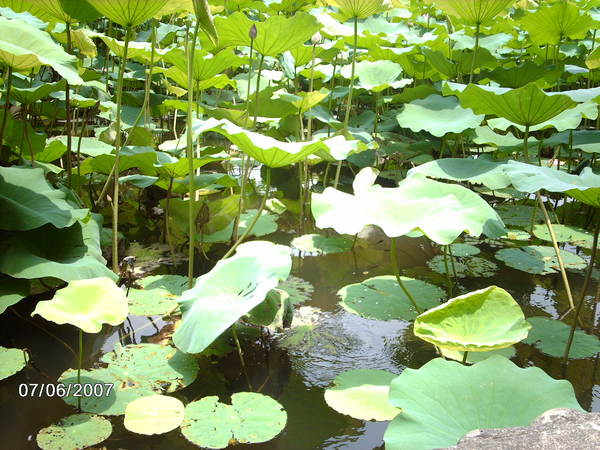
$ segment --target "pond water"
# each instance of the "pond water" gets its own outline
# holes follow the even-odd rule
[[[365,422],[342,415],[327,406],[323,394],[335,376],[349,369],[376,368],[399,373],[406,367],[417,368],[436,356],[432,346],[414,337],[409,322],[398,320],[384,322],[361,318],[342,309],[336,294],[341,287],[376,276],[391,274],[389,251],[358,247],[354,251],[320,256],[294,257],[293,274],[311,283],[314,287],[312,298],[303,304],[299,313],[318,318],[315,330],[296,347],[284,347],[282,334],[272,333],[263,339],[247,338],[242,342],[250,381],[254,389],[278,399],[288,413],[287,426],[278,437],[264,444],[245,446],[250,449],[383,449],[383,435],[388,422]],[[35,436],[38,431],[75,411],[58,398],[20,398],[18,392],[19,383],[52,383],[65,370],[76,365],[75,359],[60,343],[32,324],[36,324],[75,347],[78,338],[72,326],[57,326],[38,317],[28,319],[36,301],[21,301],[15,309],[26,321],[9,313],[0,316],[0,344],[9,347],[27,348],[34,356],[35,368],[28,368],[0,384],[0,403],[4,417],[0,424],[5,449],[36,449]],[[461,278],[455,292],[461,293],[495,284],[509,291],[520,304],[526,316],[545,315],[557,318],[569,308],[560,275],[537,276],[509,268],[497,261],[500,271],[490,278]],[[249,390],[237,354],[232,352],[223,357],[201,359],[199,377],[192,385],[174,394],[186,403],[207,395],[217,395],[226,402],[232,393]],[[99,335],[86,335],[85,366],[89,367],[104,353],[112,350],[116,342],[130,343],[159,342],[164,334],[168,335],[171,324],[158,318],[130,317],[122,327],[103,330]],[[124,430],[122,416],[110,418],[115,431],[101,447],[111,449],[164,449],[195,448],[176,430],[157,437],[143,437]],[[566,377],[574,386],[580,404],[589,411],[600,411],[600,378],[597,374],[597,359],[572,360]],[[538,366],[555,378],[561,378],[560,359],[550,357],[525,344],[517,344],[514,360],[521,367]],[[431,256],[419,248],[416,240],[402,240],[401,268],[426,273],[426,262]],[[296,234],[289,233],[294,217],[269,239],[287,244]],[[573,291],[579,295],[583,278],[582,274],[570,274]],[[495,249],[484,243],[479,246],[483,256],[492,261]],[[179,272],[183,270],[163,267],[158,272]],[[585,323],[592,323],[591,310],[583,318]]]

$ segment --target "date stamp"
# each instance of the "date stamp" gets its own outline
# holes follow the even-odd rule
[[[48,383],[20,383],[18,389],[18,393],[20,397],[35,397],[39,398],[44,397],[101,397],[110,395],[114,387],[113,383],[78,383],[66,384],[60,383],[56,384]]]

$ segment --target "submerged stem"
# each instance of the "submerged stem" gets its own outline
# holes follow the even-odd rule
[[[252,387],[250,379],[247,372],[244,358],[243,353],[235,327],[235,323],[231,328],[234,339],[240,360],[241,366],[242,366],[242,370],[246,379],[247,384],[250,391],[253,391],[253,387]]]
[[[408,290],[403,282],[401,278],[397,260],[397,238],[392,236],[391,241],[391,252],[390,252],[392,268],[397,281],[400,287],[406,295],[418,314],[421,314],[422,311],[417,304],[415,299]]]

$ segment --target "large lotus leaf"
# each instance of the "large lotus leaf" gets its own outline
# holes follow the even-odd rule
[[[268,292],[277,286],[280,279],[286,279],[291,269],[291,259],[289,247],[259,241],[255,241],[239,247],[236,255],[228,259],[219,261],[211,271],[198,278],[193,288],[185,291],[178,300],[183,314],[182,321],[173,336],[173,341],[178,348],[188,353],[200,353],[240,318],[264,300]]]
[[[462,108],[456,98],[452,97],[444,97],[434,94],[424,99],[417,99],[405,105],[403,111],[396,116],[397,120],[401,127],[410,129],[416,132],[424,130],[436,136],[441,137],[448,133],[460,133],[468,129],[475,128],[480,125],[484,118],[483,114],[477,115],[470,109]],[[431,120],[433,116],[436,120]]]
[[[446,264],[448,264],[448,270],[451,275],[458,278],[473,277],[477,278],[490,277],[496,274],[498,268],[496,264],[484,258],[476,256],[465,257],[455,256],[452,265],[447,259],[445,260],[443,255],[436,255],[427,262],[427,266],[436,272],[446,275]]]
[[[210,79],[229,68],[235,68],[242,64],[244,59],[234,53],[233,49],[224,49],[214,55],[205,50],[196,49],[194,53],[194,72],[193,79],[198,82]],[[185,75],[185,79],[187,82],[187,56],[183,50],[176,48],[165,54],[165,60],[173,65],[177,69]],[[187,83],[183,85],[187,88]],[[167,76],[169,72],[167,69]],[[180,81],[175,79],[178,83]]]
[[[538,274],[542,275],[556,273],[560,271],[558,260],[554,248],[547,246],[525,246],[523,247],[502,249],[496,252],[495,257],[503,262],[510,267],[532,274]],[[570,269],[581,270],[587,267],[586,261],[578,255],[561,249],[560,252],[565,268]]]
[[[557,242],[566,242],[579,247],[592,248],[593,244],[593,233],[585,229],[570,225],[558,224],[552,224],[552,226]],[[546,225],[542,225],[538,224],[533,227],[533,232],[534,236],[545,241],[551,242],[552,240],[550,233]]]
[[[485,23],[491,20],[514,3],[514,0],[426,0],[426,3],[435,3],[436,6],[448,14],[459,18],[472,25]]]
[[[523,342],[534,346],[541,350],[542,352],[554,357],[563,357],[570,332],[570,326],[560,321],[545,317],[532,317],[527,319],[533,327],[528,336]],[[576,329],[573,339],[569,354],[569,358],[577,359],[588,358],[593,356],[600,352],[600,340],[595,335],[590,335],[579,329]]]
[[[11,348],[0,347],[0,381],[11,376],[23,369],[28,364],[28,357],[26,352],[20,349]]]
[[[151,395],[153,396],[142,397],[135,400],[128,404],[125,411],[124,425],[127,430],[140,434],[149,435],[166,433],[178,427],[182,423],[184,416],[184,406],[182,402],[176,398],[160,395]]]
[[[443,245],[451,244],[464,231],[477,236],[483,233],[490,237],[500,237],[506,233],[501,220],[495,211],[481,197],[463,186],[442,183],[422,177],[413,176],[402,181],[397,188],[384,188],[373,184],[378,172],[370,168],[364,168],[357,176],[354,183],[355,196],[328,187],[322,194],[313,194],[312,211],[318,228],[333,228],[340,234],[357,234],[367,225],[378,225],[388,237],[402,236],[412,231],[419,231],[436,242]]]
[[[538,367],[520,368],[504,357],[496,355],[471,366],[465,366],[460,363],[437,358],[429,362],[417,370],[407,368],[391,384],[389,400],[391,404],[402,408],[402,412],[389,425],[384,436],[387,450],[412,448],[442,448],[454,445],[467,433],[476,429],[499,428],[527,426],[540,414],[550,409],[561,407],[583,411],[576,399],[571,384],[565,380],[555,380]]]
[[[222,449],[240,443],[257,443],[269,441],[282,431],[287,421],[287,414],[281,405],[275,400],[265,395],[251,392],[242,392],[231,395],[231,406],[220,402],[217,396],[204,397],[187,405],[185,409],[185,418],[181,428],[182,434],[191,442],[200,447],[215,449]]]
[[[152,44],[148,42],[139,42],[135,41],[128,43],[128,51],[127,56],[129,58],[149,65],[152,58]],[[125,42],[110,37],[105,35],[97,35],[115,55],[122,58],[124,56]],[[163,59],[167,51],[155,48],[154,51],[154,62],[157,63]],[[155,74],[158,68],[154,68]]]
[[[345,237],[337,236],[328,237],[316,234],[309,234],[294,238],[290,244],[292,248],[299,250],[302,254],[317,255],[323,255],[343,252],[352,250],[353,245],[353,241]]]
[[[515,356],[516,352],[515,348],[512,346],[494,350],[482,352],[468,352],[466,361],[470,364],[474,364],[496,355],[499,355],[509,359]],[[457,361],[463,361],[464,357],[464,352],[452,350],[444,349],[440,349],[442,355],[447,359],[451,359]]]
[[[325,0],[326,3],[339,9],[340,13],[346,18],[353,18],[364,19],[376,14],[378,14],[386,11],[391,7],[391,3],[387,0]]]
[[[529,126],[540,124],[577,105],[568,95],[550,95],[541,90],[535,83],[529,83],[523,87],[516,89],[494,88],[470,84],[461,92],[456,93],[463,107],[470,108],[477,114],[492,114],[520,125]]]
[[[11,99],[15,100],[21,103],[30,104],[34,103],[46,97],[53,92],[64,91],[66,87],[66,81],[63,79],[54,83],[46,83],[34,82],[31,87],[18,87],[12,86],[11,91]]]
[[[57,291],[52,299],[47,301],[39,301],[31,316],[38,314],[48,320],[60,324],[68,323],[77,327],[87,333],[97,333],[101,331],[102,324],[119,325],[127,318],[128,312],[127,298],[124,291],[117,286],[114,281],[108,278],[96,278],[92,279],[71,281],[66,287]]]
[[[168,0],[87,0],[96,10],[109,19],[125,27],[134,27],[143,23],[150,19],[156,14],[167,4]]]
[[[324,398],[328,405],[339,413],[348,415],[356,419],[363,420],[390,421],[402,411],[388,403],[388,396],[391,382],[397,375],[383,370],[371,369],[357,369],[345,372],[337,376],[333,381],[334,386],[325,390]]]
[[[4,313],[7,308],[17,303],[21,300],[29,295],[30,291],[30,284],[28,280],[18,279],[7,276],[3,274],[0,274],[0,314]]]
[[[112,153],[114,147],[101,141],[97,138],[93,137],[83,137],[81,140],[81,145],[79,149],[80,153],[84,155],[92,156],[93,157],[101,155],[108,154]],[[67,140],[67,136],[55,136],[47,141],[49,146],[53,142],[60,142],[64,147],[66,152]],[[77,145],[79,148],[79,138],[77,138]]]
[[[9,8],[16,13],[23,13],[28,14],[44,21],[48,22],[53,20],[53,17],[44,10],[38,6],[36,0],[0,0],[0,6]],[[47,27],[47,23],[42,22],[43,26],[39,23],[41,21],[33,21],[32,19],[26,20],[24,19],[23,15],[13,17],[9,15],[2,14],[9,18],[16,18],[24,21],[36,26],[37,28],[44,29]]]
[[[220,44],[224,46],[236,45],[251,46],[251,40],[249,32],[253,25],[256,26],[257,33],[253,43],[254,49],[262,55],[275,57],[284,52],[295,48],[303,44],[313,36],[319,30],[320,26],[314,16],[303,12],[297,12],[293,17],[287,18],[281,15],[273,15],[263,22],[255,22],[251,20],[242,12],[235,12],[226,18],[220,17],[215,18],[215,25],[218,32]]]
[[[99,416],[84,413],[82,414],[77,414],[62,418],[57,424],[54,424],[39,431],[36,437],[37,445],[43,450],[52,450],[81,449],[88,448],[100,443],[109,437],[112,432],[112,426],[109,420]]]
[[[414,320],[418,314],[407,296],[399,286],[394,276],[377,276],[361,282],[348,285],[340,289],[337,294],[341,298],[340,305],[349,312],[366,318],[380,320],[389,320],[393,319]],[[437,306],[445,294],[443,290],[431,284],[413,278],[401,277],[407,289],[413,296],[418,306],[423,310]]]
[[[587,12],[571,2],[556,2],[549,6],[545,5],[533,12],[530,12],[524,15],[520,22],[529,35],[532,42],[539,45],[548,44],[556,45],[566,38],[575,40],[584,38],[587,34],[588,30],[593,28],[597,24],[594,20]]]
[[[377,61],[362,61],[355,64],[355,73],[358,78],[359,82],[355,87],[366,89],[375,92],[380,92],[389,87],[396,88],[402,88],[412,80],[397,80],[402,72],[402,65],[386,60],[379,60]],[[345,66],[341,73],[343,74]]]
[[[160,153],[149,147],[125,147],[121,149],[119,164],[119,173],[134,168],[139,168],[142,173],[148,175],[154,175],[156,172],[155,164]],[[86,159],[81,163],[80,170],[81,175],[85,175],[93,172],[109,175],[117,157],[113,154],[102,154],[95,157]]]
[[[289,295],[289,301],[294,305],[305,302],[311,299],[314,291],[314,286],[310,282],[290,274],[288,278],[280,282],[276,289],[283,291]]]
[[[62,22],[69,23],[81,21],[84,22],[89,22],[102,16],[91,5],[87,0],[35,0],[35,6],[49,15],[55,20]]]
[[[116,280],[118,276],[105,266],[106,261],[102,256],[100,245],[100,227],[95,220],[90,219],[85,222],[80,220],[70,227],[61,229],[57,229],[49,224],[31,231],[9,233],[9,244],[0,254],[0,271],[15,278],[32,279],[46,277],[52,277],[67,281],[100,277],[108,277]]]
[[[77,70],[77,58],[65,52],[61,46],[52,40],[48,33],[19,20],[10,20],[0,17],[0,28],[3,32],[0,38],[0,62],[10,67],[16,71],[28,72],[32,69],[45,65],[50,66],[70,83],[77,85],[84,83]]]
[[[74,209],[66,200],[66,195],[63,191],[53,188],[44,177],[44,171],[40,168],[18,167],[0,167],[0,209],[2,213],[0,217],[0,229],[25,231],[34,229],[46,224],[51,224],[58,228],[64,228],[73,225],[77,220],[85,218],[88,214],[88,209]]]
[[[543,212],[535,206],[514,204],[510,203],[504,203],[497,206],[496,210],[504,222],[507,226],[525,228],[530,228],[533,220],[533,224],[539,224],[544,222]],[[514,237],[504,236],[507,239],[514,239]],[[528,237],[519,240],[528,240]]]
[[[600,130],[570,130],[552,135],[550,138],[544,140],[544,145],[551,146],[561,145],[566,146],[572,146],[573,149],[578,149],[588,153],[600,153]]]
[[[130,314],[147,316],[160,315],[165,315],[170,313],[177,309],[178,305],[175,299],[183,293],[187,288],[187,277],[176,275],[154,275],[142,278],[136,282],[141,288],[131,288],[128,294]]]
[[[490,287],[465,294],[454,298],[443,304],[423,313],[416,318],[414,326],[414,332],[416,336],[441,348],[460,351],[486,351],[508,347],[526,338],[531,325],[527,322],[520,307],[508,292],[495,286]]]

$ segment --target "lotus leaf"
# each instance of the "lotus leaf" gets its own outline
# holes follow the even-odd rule
[[[357,234],[367,225],[377,225],[390,237],[402,236],[412,231],[419,231],[441,245],[451,244],[464,230],[473,235],[485,234],[490,237],[498,237],[504,235],[506,231],[498,215],[480,196],[461,186],[447,184],[415,176],[406,179],[396,188],[383,188],[373,183],[379,171],[365,167],[357,176],[354,182],[354,196],[329,187],[321,194],[313,194],[311,207],[318,228],[333,227],[339,234]]]
[[[309,282],[291,274],[288,278],[280,282],[277,289],[284,291],[289,295],[290,301],[293,304],[299,304],[310,300],[314,291],[314,286]]]
[[[496,209],[498,213],[506,225],[517,227],[523,227],[530,228],[532,221],[532,217],[535,224],[541,224],[544,220],[542,211],[538,208],[527,205],[501,204]],[[506,236],[502,236],[505,238],[511,239],[510,233]],[[534,215],[534,207],[535,209],[535,218]]]
[[[480,249],[473,245],[468,244],[464,243],[458,243],[456,244],[452,244],[450,247],[452,254],[452,256],[457,257],[464,257],[477,255],[481,252]]]
[[[162,9],[167,4],[168,0],[87,0],[99,13],[113,21],[125,27],[134,27],[143,23],[150,19]]]
[[[508,347],[526,338],[528,332],[531,327],[525,320],[522,310],[510,294],[503,289],[495,286],[490,287],[465,294],[451,299],[447,302],[421,314],[415,319],[414,332],[416,336],[439,347],[451,350],[462,351],[486,351]]]
[[[30,292],[30,285],[28,280],[16,279],[0,273],[0,314],[5,312],[7,308],[17,303],[22,299],[28,296]]]
[[[538,8],[536,11],[527,13],[521,20],[522,27],[528,32],[532,42],[539,45],[548,44],[560,44],[565,38],[576,39],[581,39],[585,37],[588,29],[595,27],[595,22],[589,14],[574,4],[567,2],[558,2],[551,5]]]
[[[184,418],[184,406],[182,402],[176,398],[160,395],[151,395],[153,396],[141,397],[128,404],[125,411],[124,425],[127,430],[140,434],[149,435],[166,433],[180,426]]]
[[[178,348],[187,353],[199,353],[209,346],[213,341],[239,319],[264,300],[268,292],[277,286],[281,279],[286,279],[291,269],[291,260],[289,247],[259,241],[255,241],[239,247],[236,255],[231,258],[219,261],[211,271],[198,278],[193,288],[185,291],[178,300],[183,314],[182,322],[173,336],[173,341]]]
[[[448,14],[458,17],[468,23],[473,25],[486,23],[490,21],[507,8],[510,7],[514,0],[426,0],[426,3],[435,3],[436,6]]]
[[[387,401],[391,382],[397,375],[383,370],[369,369],[358,369],[345,372],[337,376],[333,381],[334,386],[326,390],[324,396],[328,405],[339,413],[348,415],[356,419],[363,420],[390,421],[402,411],[398,408],[390,405]]]
[[[390,8],[391,4],[388,0],[325,0],[326,3],[339,9],[340,13],[346,18],[351,18],[364,19],[376,14],[378,14],[386,11]]]
[[[62,418],[58,423],[42,429],[37,435],[36,440],[39,447],[43,450],[66,450],[64,449],[76,450],[88,448],[100,443],[109,437],[112,432],[112,425],[108,420],[100,416],[85,414],[77,414]]]
[[[217,396],[204,397],[187,405],[185,409],[185,418],[181,428],[182,434],[191,442],[198,446],[214,449],[226,448],[233,443],[255,443],[266,442],[278,435],[285,426],[287,419],[287,414],[281,405],[275,400],[262,394],[250,392],[242,392],[231,395],[231,405],[220,403]]]
[[[370,90],[374,92],[380,92],[390,87],[397,89],[401,88],[413,81],[409,79],[397,80],[402,72],[402,66],[391,61],[384,60],[374,61],[361,61],[356,63],[355,72],[359,82],[355,87]],[[352,74],[346,74],[343,68],[342,75],[349,79]]]
[[[308,234],[293,239],[290,246],[304,254],[313,255],[321,255],[345,252],[351,250],[353,245],[352,240],[340,236],[334,237],[328,237],[316,234]]]
[[[114,281],[109,278],[95,278],[91,279],[71,281],[66,287],[57,291],[52,299],[47,301],[40,301],[31,315],[39,314],[47,320],[60,324],[69,323],[88,333],[97,333],[101,331],[103,323],[114,325],[119,325],[127,318],[128,312],[127,298],[124,291],[117,286]]]
[[[129,313],[135,315],[151,316],[158,315],[166,315],[172,313],[179,306],[175,300],[187,287],[187,278],[179,275],[155,275],[146,277],[136,282],[142,289],[132,288],[128,292],[129,306]]]
[[[348,285],[340,289],[337,294],[341,298],[340,305],[348,311],[365,318],[380,320],[400,319],[409,321],[414,320],[418,313],[404,292],[399,286],[394,276],[378,276],[366,280],[362,282]],[[401,277],[403,282],[407,289],[414,297],[419,307],[424,310],[439,305],[440,300],[445,296],[444,291],[436,286],[413,278]]]
[[[527,426],[540,414],[550,409],[561,407],[583,411],[576,399],[571,384],[565,380],[555,380],[537,367],[520,368],[502,356],[495,355],[472,366],[466,366],[439,358],[434,359],[417,370],[407,368],[391,384],[389,400],[391,404],[402,408],[402,412],[389,425],[384,436],[387,449],[393,450],[407,448],[441,448],[455,445],[463,435],[475,429],[500,428]]]
[[[555,251],[553,247],[545,246],[525,246],[523,247],[502,249],[496,252],[495,257],[503,262],[510,267],[529,273],[542,275],[556,273],[560,271],[559,266]],[[587,264],[585,260],[576,254],[560,249],[560,254],[566,269],[582,270],[586,268]]]
[[[481,257],[462,257],[455,255],[454,265],[447,259],[445,263],[443,255],[437,255],[427,262],[427,266],[437,273],[446,275],[446,264],[447,262],[450,274],[458,278],[472,277],[476,278],[491,277],[496,273],[498,268],[496,264]]]
[[[466,361],[470,364],[474,364],[484,360],[495,355],[499,355],[509,359],[515,356],[516,352],[515,348],[513,346],[509,347],[487,351],[479,352],[468,352]],[[441,353],[445,358],[450,359],[457,361],[462,361],[464,358],[464,352],[452,350],[441,348]]]
[[[567,242],[578,247],[592,248],[593,242],[593,233],[589,231],[572,225],[552,224],[552,226],[557,242]],[[534,225],[533,232],[534,236],[545,241],[552,242],[547,226],[543,225]]]
[[[523,342],[534,346],[544,353],[554,357],[563,357],[570,331],[570,326],[558,320],[554,320],[547,317],[532,317],[527,319],[533,327],[528,336]],[[596,336],[588,334],[576,328],[569,354],[569,358],[576,359],[590,358],[600,352],[600,340]]]
[[[26,352],[20,349],[11,348],[0,347],[0,381],[15,374],[24,368],[28,362],[28,357]]]
[[[87,0],[35,0],[35,6],[49,15],[54,19],[65,23],[80,22],[78,21],[89,22],[100,17],[100,14],[91,5]]]

